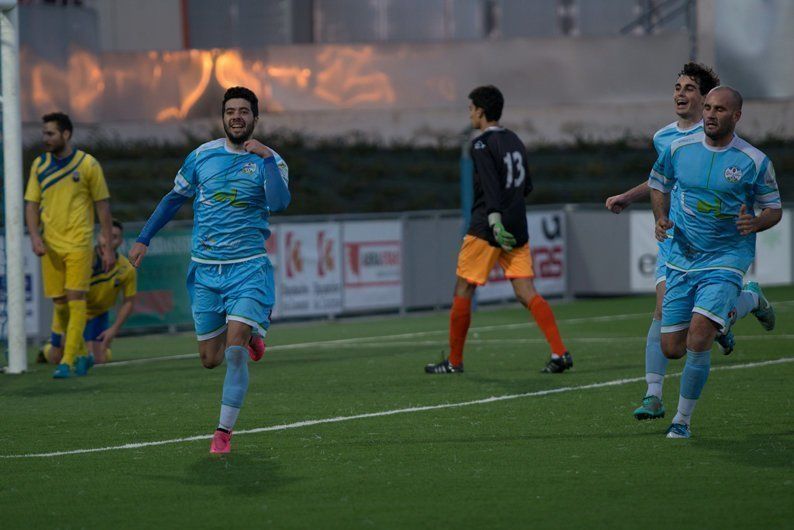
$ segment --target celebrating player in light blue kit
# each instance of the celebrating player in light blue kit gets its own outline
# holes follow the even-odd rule
[[[674,109],[678,119],[657,131],[653,137],[653,144],[658,158],[674,140],[703,131],[702,117],[705,98],[711,89],[719,85],[719,77],[706,65],[690,62],[683,66],[676,80],[673,93]],[[647,388],[641,405],[632,413],[637,420],[657,419],[666,416],[662,400],[663,384],[668,362],[662,351],[661,338],[662,302],[665,294],[667,271],[666,263],[672,244],[672,229],[668,238],[658,244],[655,278],[656,296],[656,305],[651,325],[648,331],[645,349],[645,363]],[[618,214],[633,203],[650,198],[650,188],[647,179],[639,185],[621,194],[609,197],[606,201],[606,208]],[[729,329],[717,336],[717,341],[725,354],[731,354],[735,341],[732,333]],[[749,289],[741,292],[739,304],[746,308],[753,299],[758,302],[758,295]],[[675,222],[679,202],[676,198],[677,188],[673,187],[671,196],[670,219]]]
[[[667,287],[662,310],[662,350],[667,358],[687,358],[681,381],[678,411],[667,433],[667,438],[689,438],[691,415],[708,377],[710,369],[710,350],[717,333],[730,328],[734,306],[737,312],[749,312],[752,308],[736,306],[742,286],[743,276],[754,261],[756,233],[772,227],[780,221],[782,214],[780,197],[773,167],[766,155],[734,134],[735,126],[741,116],[742,98],[739,92],[729,87],[717,87],[709,92],[704,103],[704,132],[683,137],[673,142],[658,159],[650,175],[651,198],[656,219],[655,236],[660,241],[667,239],[670,228],[675,232],[667,262]],[[670,219],[670,193],[677,184],[679,211],[674,221]],[[768,304],[756,316],[766,321],[770,329],[774,324],[774,314]],[[756,205],[762,209],[760,215],[753,214]]]
[[[232,87],[225,92],[222,105],[222,117],[226,137],[205,143],[189,154],[176,176],[174,187],[162,200],[142,230],[130,253],[130,261],[135,267],[139,266],[154,235],[171,220],[183,203],[193,197],[194,220],[191,260],[187,281],[201,361],[206,368],[215,368],[226,359],[227,370],[222,393],[220,420],[212,441],[210,453],[229,453],[232,432],[248,388],[248,357],[258,361],[264,348],[251,348],[252,337],[265,337],[274,301],[273,269],[265,250],[265,242],[269,236],[269,214],[286,209],[290,201],[287,165],[278,154],[251,137],[258,119],[258,101],[254,92],[242,87]]]

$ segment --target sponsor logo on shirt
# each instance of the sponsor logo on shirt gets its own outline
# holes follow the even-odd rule
[[[724,175],[725,179],[733,183],[737,182],[742,179],[743,173],[738,167],[732,166],[725,170]]]
[[[248,208],[248,203],[244,201],[237,200],[237,195],[238,191],[236,189],[232,189],[231,192],[219,191],[213,194],[212,199],[213,201],[222,203],[227,202],[231,206],[235,208]]]
[[[474,149],[478,150],[485,149],[486,147],[485,143],[480,140],[478,140],[474,145]]]

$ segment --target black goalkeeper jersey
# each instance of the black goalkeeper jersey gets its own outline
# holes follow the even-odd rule
[[[495,241],[492,230],[488,223],[488,214],[495,212],[501,213],[504,228],[516,238],[516,247],[524,246],[528,241],[525,198],[532,190],[525,146],[515,133],[507,129],[499,127],[490,127],[472,141],[472,146],[470,151],[474,166],[474,195],[470,223],[467,233],[486,240],[493,246],[499,246]]]

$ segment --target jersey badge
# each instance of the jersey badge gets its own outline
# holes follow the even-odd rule
[[[251,175],[255,174],[257,168],[256,164],[252,162],[247,162],[249,163],[244,164],[241,171],[243,173],[247,175]]]
[[[731,166],[725,170],[724,175],[725,179],[730,182],[735,183],[742,179],[743,173],[740,168],[735,166]]]
[[[480,140],[478,140],[474,145],[474,149],[478,150],[485,149],[486,147],[485,143]]]
[[[74,182],[79,182],[80,180],[80,175],[78,171],[76,170],[71,173],[71,177]]]

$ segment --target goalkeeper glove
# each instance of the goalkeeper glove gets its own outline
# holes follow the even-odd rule
[[[512,250],[516,243],[515,237],[507,231],[501,221],[501,214],[497,212],[492,212],[488,217],[489,225],[491,226],[495,240],[503,250],[508,251]]]

